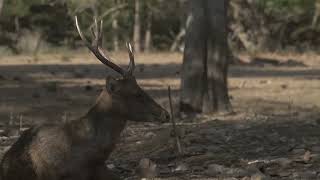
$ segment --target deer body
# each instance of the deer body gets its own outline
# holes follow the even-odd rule
[[[7,151],[1,163],[0,172],[0,180],[110,180],[117,179],[105,166],[104,162],[113,150],[118,139],[128,120],[139,121],[161,121],[170,119],[167,111],[162,108],[139,87],[132,73],[134,68],[134,61],[131,47],[129,44],[130,66],[127,72],[117,67],[116,71],[121,73],[123,77],[119,79],[108,77],[106,81],[106,85],[93,106],[86,115],[76,120],[59,125],[47,125],[35,126],[24,132],[14,145]],[[99,54],[98,46],[92,46],[86,45],[92,50],[99,60],[106,64],[111,63],[104,54]],[[82,40],[83,36],[77,22],[77,27]],[[99,35],[99,30],[96,30]]]
[[[96,173],[96,169],[104,167],[104,162],[108,157],[114,148],[116,142],[119,137],[121,132],[125,126],[126,120],[122,117],[110,116],[109,112],[104,110],[99,101],[84,117],[59,126],[45,125],[34,127],[26,131],[21,137],[6,154],[2,162],[2,169],[3,179],[12,180],[44,180],[46,179],[51,180],[66,179],[70,178],[75,179],[92,179]]]

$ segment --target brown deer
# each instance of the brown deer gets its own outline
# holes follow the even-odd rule
[[[135,66],[133,51],[131,45],[127,43],[130,62],[127,71],[114,64],[101,50],[102,34],[102,20],[100,26],[95,19],[93,30],[93,40],[90,44],[80,29],[77,17],[75,17],[76,27],[81,38],[85,44],[96,57],[101,62],[120,74],[122,77],[118,79],[111,77],[106,77],[106,84],[103,90],[93,106],[86,115],[78,119],[59,125],[42,125],[30,128],[24,132],[21,136],[6,153],[1,163],[1,180],[104,180],[117,179],[105,166],[105,161],[113,150],[121,132],[124,128],[127,120],[144,122],[149,121],[166,121],[170,118],[168,112],[159,105],[139,87],[133,74]]]

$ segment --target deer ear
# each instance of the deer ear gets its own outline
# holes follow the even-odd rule
[[[118,83],[116,79],[110,76],[109,75],[106,79],[106,88],[109,93],[113,93],[119,90]]]

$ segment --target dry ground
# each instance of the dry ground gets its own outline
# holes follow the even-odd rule
[[[124,177],[133,179],[137,178],[135,169],[142,158],[149,158],[157,164],[158,177],[176,179],[195,179],[199,178],[218,179],[257,179],[261,178],[284,179],[320,179],[320,56],[310,53],[304,55],[290,54],[258,54],[259,57],[268,58],[284,61],[291,59],[306,64],[306,67],[268,66],[232,66],[230,70],[229,87],[235,114],[225,116],[219,115],[188,117],[183,119],[180,123],[182,143],[185,154],[181,157],[177,156],[174,146],[174,142],[170,136],[171,126],[167,124],[160,126],[156,124],[136,124],[130,123],[125,131],[117,149],[107,164]],[[2,153],[16,140],[21,124],[24,129],[36,123],[47,122],[58,122],[67,121],[83,115],[94,101],[104,83],[104,78],[112,72],[87,53],[81,51],[62,55],[58,54],[41,55],[36,58],[26,56],[0,57],[0,125],[4,136],[0,138]],[[137,66],[136,75],[141,86],[145,89],[164,106],[168,107],[167,88],[169,84],[173,89],[175,106],[177,110],[179,92],[179,73],[182,59],[181,54],[160,53],[162,54],[142,54],[136,56]],[[118,59],[117,63],[126,66],[128,58],[125,53],[112,54],[113,59]],[[251,61],[247,55],[239,55],[242,60]]]

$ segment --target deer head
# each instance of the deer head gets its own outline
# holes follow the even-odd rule
[[[92,43],[89,42],[82,32],[79,24],[77,16],[75,16],[75,20],[77,29],[80,36],[82,40],[88,48],[95,56],[101,62],[115,71],[121,75],[121,78],[116,79],[116,78],[109,76],[106,79],[106,84],[102,94],[101,94],[99,99],[104,99],[104,106],[111,113],[128,119],[134,121],[168,121],[170,116],[168,112],[159,105],[144,91],[140,87],[137,83],[136,79],[134,75],[135,63],[133,51],[131,44],[127,43],[127,47],[130,61],[127,69],[126,70],[113,63],[109,57],[103,52],[102,47],[102,34],[103,20],[98,25],[98,23],[95,17],[94,21],[94,25],[92,29],[93,38]]]

